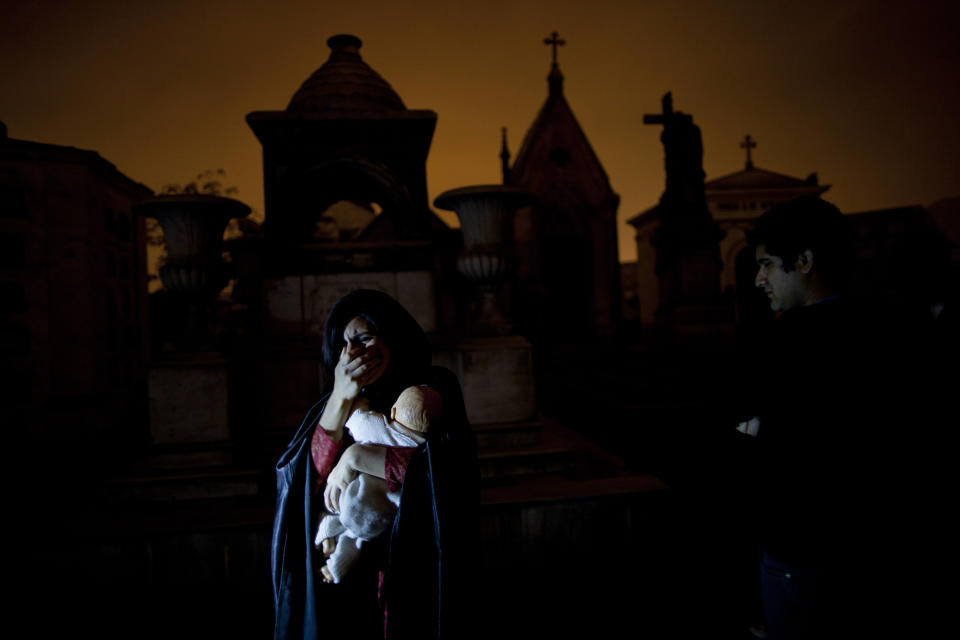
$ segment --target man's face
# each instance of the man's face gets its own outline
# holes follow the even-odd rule
[[[758,245],[756,249],[756,259],[758,270],[755,280],[755,285],[767,294],[773,311],[785,311],[804,306],[807,297],[809,284],[806,274],[799,264],[794,264],[790,271],[784,270],[783,259],[779,256],[768,254],[764,245]]]

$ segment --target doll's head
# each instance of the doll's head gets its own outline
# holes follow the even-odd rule
[[[391,409],[391,419],[418,433],[425,433],[431,424],[442,417],[443,411],[443,402],[439,393],[427,386],[413,386],[405,389],[399,396]]]

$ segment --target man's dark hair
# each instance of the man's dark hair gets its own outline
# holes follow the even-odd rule
[[[390,361],[388,369],[382,378],[372,385],[370,390],[371,404],[393,397],[385,406],[388,407],[404,387],[419,381],[431,362],[431,347],[424,331],[408,311],[398,302],[386,293],[374,290],[360,289],[351,292],[339,300],[330,311],[323,333],[322,352],[328,390],[332,389],[334,371],[345,343],[343,333],[347,324],[357,316],[364,318],[390,350]]]
[[[814,269],[820,276],[834,285],[842,285],[852,266],[854,251],[853,233],[847,218],[832,204],[818,197],[800,196],[773,206],[757,220],[753,229],[747,232],[747,240],[751,246],[764,245],[766,253],[782,258],[784,270],[790,271],[799,255],[808,248],[814,255]]]

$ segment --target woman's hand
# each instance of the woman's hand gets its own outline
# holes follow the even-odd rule
[[[359,396],[362,388],[376,380],[382,373],[382,369],[385,363],[381,353],[377,350],[349,350],[345,345],[334,371],[334,380],[333,395],[340,400],[352,402]]]
[[[334,372],[334,386],[329,399],[321,415],[320,424],[332,440],[341,441],[344,425],[360,396],[361,389],[375,380],[383,373],[386,364],[380,350],[349,349],[344,345]]]
[[[347,485],[358,476],[359,471],[355,466],[354,459],[357,445],[351,445],[343,454],[328,476],[324,492],[324,503],[326,508],[330,513],[339,514],[340,510],[339,506],[340,498]]]

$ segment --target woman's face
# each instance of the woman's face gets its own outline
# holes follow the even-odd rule
[[[345,326],[343,336],[347,351],[348,357],[352,359],[364,355],[373,355],[374,368],[367,384],[371,384],[381,377],[388,367],[390,360],[390,349],[380,338],[373,327],[362,316],[356,316]]]

